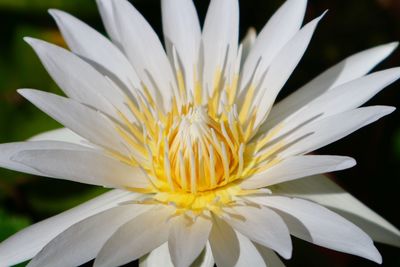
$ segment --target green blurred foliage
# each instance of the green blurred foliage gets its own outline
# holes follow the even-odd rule
[[[4,10],[15,11],[19,12],[28,10],[30,12],[41,12],[46,10],[50,8],[62,9],[70,12],[77,11],[84,13],[86,12],[91,13],[96,12],[95,5],[95,1],[79,0],[0,0],[0,8]]]

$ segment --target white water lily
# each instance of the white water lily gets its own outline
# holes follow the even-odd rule
[[[26,142],[4,144],[0,146],[0,166],[37,175],[114,188],[109,192],[77,207],[24,229],[0,244],[0,266],[7,266],[31,259],[29,266],[77,266],[95,258],[94,266],[118,266],[140,258],[140,266],[213,266],[214,262],[219,266],[283,266],[280,257],[290,259],[292,252],[291,235],[331,249],[360,256],[381,264],[382,259],[369,236],[380,242],[400,246],[400,234],[397,229],[328,179],[318,174],[352,167],[356,162],[350,157],[309,155],[312,151],[335,141],[392,112],[395,108],[384,106],[359,107],[386,86],[400,77],[400,68],[395,68],[366,74],[377,64],[391,53],[398,44],[393,43],[376,47],[349,57],[328,70],[279,103],[274,104],[277,95],[302,57],[321,17],[301,27],[307,0],[287,0],[257,36],[252,30],[238,46],[239,10],[237,0],[212,0],[202,30],[192,0],[162,0],[162,13],[166,52],[157,36],[146,21],[127,0],[97,0],[101,15],[111,41],[69,14],[56,10],[51,11],[71,51],[36,39],[26,38],[52,77],[68,97],[30,89],[19,90],[20,94],[67,128],[40,134]]]

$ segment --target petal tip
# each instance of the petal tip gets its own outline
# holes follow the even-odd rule
[[[346,169],[354,167],[357,163],[355,159],[350,157],[348,159],[341,163],[338,167],[342,169]]]

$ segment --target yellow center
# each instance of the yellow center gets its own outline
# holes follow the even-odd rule
[[[120,116],[126,127],[117,126],[118,131],[123,139],[132,147],[132,155],[127,156],[113,153],[121,160],[129,164],[141,167],[146,171],[153,187],[146,192],[152,193],[152,201],[175,205],[179,209],[196,211],[209,210],[215,210],[234,201],[235,196],[250,193],[241,189],[238,185],[240,180],[268,167],[276,161],[273,157],[269,159],[268,153],[257,157],[256,153],[271,139],[269,135],[263,137],[255,142],[251,140],[254,134],[255,109],[248,104],[252,99],[253,93],[247,93],[238,112],[235,102],[237,86],[237,75],[233,78],[232,83],[221,83],[217,75],[214,89],[209,95],[203,91],[199,83],[195,84],[193,93],[188,94],[184,87],[181,74],[177,71],[179,90],[172,101],[171,110],[166,114],[158,110],[156,104],[146,88],[137,97],[136,101],[128,100],[129,107],[137,122],[133,122],[120,112]]]

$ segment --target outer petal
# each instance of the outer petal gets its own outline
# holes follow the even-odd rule
[[[242,81],[241,86],[241,90],[243,90],[245,85],[248,83],[257,65],[260,64],[258,67],[264,71],[268,68],[272,61],[282,48],[299,30],[302,24],[306,8],[307,0],[288,0],[282,5],[270,19],[259,34],[248,56],[244,65]],[[260,58],[263,61],[259,62]]]
[[[55,149],[86,150],[87,148],[74,144],[62,142],[54,141],[31,141],[27,142],[18,142],[12,143],[0,144],[0,167],[10,169],[16,171],[37,175],[42,176],[46,176],[46,175],[37,170],[23,164],[14,161],[11,158],[18,153],[22,151],[42,149]]]
[[[384,106],[370,106],[348,111],[319,120],[302,127],[284,140],[289,146],[279,155],[284,158],[291,155],[305,154],[336,141],[365,126],[394,111],[396,108]]]
[[[49,12],[54,18],[63,35],[63,36],[69,47],[74,53],[80,55],[85,59],[89,60],[89,63],[94,63],[104,71],[104,75],[110,76],[112,78],[116,78],[128,88],[132,86],[136,88],[140,87],[140,82],[132,66],[119,49],[106,38],[88,25],[67,13],[57,10],[50,10]],[[98,67],[97,69],[101,71]]]
[[[248,199],[256,203],[270,207],[281,211],[279,214],[283,217],[289,228],[292,235],[316,244],[322,246],[339,251],[356,255],[369,259],[378,263],[382,263],[382,258],[369,236],[356,226],[342,217],[321,206],[305,200],[278,196],[270,196],[266,197],[249,197]]]
[[[204,85],[210,94],[214,88],[219,79],[218,75],[224,75],[220,72],[224,70],[225,57],[227,57],[227,65],[233,64],[234,60],[237,55],[239,19],[239,5],[237,0],[211,0],[204,23],[202,39],[204,56],[203,77]]]
[[[170,58],[173,58],[172,48],[170,47],[174,46],[179,57],[182,63],[183,70],[185,75],[186,86],[187,90],[194,90],[194,70],[199,58],[199,51],[201,36],[201,30],[196,10],[192,0],[175,0],[177,1],[162,0],[162,9],[163,29],[166,47]]]
[[[114,207],[119,203],[130,199],[134,199],[137,195],[126,191],[113,190],[72,209],[33,225],[24,229],[1,243],[0,244],[0,262],[1,266],[9,266],[28,260],[38,253],[46,244],[63,231],[72,225],[88,217],[108,209]]]
[[[175,267],[181,267],[190,266],[193,261],[198,257],[203,250],[207,242],[209,234],[210,233],[212,224],[210,220],[200,216],[196,218],[194,222],[189,218],[185,218],[184,216],[180,216],[176,218],[172,225],[169,233],[168,244],[172,262],[173,262]]]
[[[59,122],[83,137],[98,145],[109,148],[109,149],[114,151],[127,152],[126,147],[122,144],[119,136],[115,130],[116,125],[111,122],[108,118],[101,113],[94,110],[71,99],[40,91],[27,89],[17,91],[43,111]]]
[[[254,189],[268,186],[316,174],[340,170],[352,167],[356,164],[355,160],[349,157],[333,156],[305,155],[307,156],[297,156],[291,157],[280,162],[263,172],[245,179],[240,185],[242,188],[249,189]]]
[[[236,234],[234,230],[226,222],[215,216],[213,218],[213,224],[210,235],[209,240],[212,251],[213,256],[215,260],[217,266],[222,267],[228,267],[235,266],[239,258],[240,252],[240,247],[238,239]]]
[[[171,260],[168,247],[168,243],[165,243],[158,248],[154,250],[144,257],[141,258],[139,264],[140,267],[157,267],[161,266],[166,267],[174,267],[174,266]],[[189,266],[194,267],[214,267],[214,261],[210,246],[208,243],[207,244],[201,255]]]
[[[398,43],[390,43],[366,50],[353,55],[347,58],[330,68],[314,79],[274,106],[263,128],[267,129],[281,121],[302,107],[306,106],[306,104],[327,91],[340,85],[361,77],[366,74],[376,65],[388,56],[398,45]]]
[[[84,183],[114,188],[140,188],[144,189],[152,186],[148,179],[146,174],[141,168],[128,165],[94,150],[78,150],[54,149],[50,150],[38,149],[33,150],[22,151],[13,156],[12,160],[30,167],[48,176]]]
[[[99,253],[94,264],[95,267],[102,266],[119,266],[130,262],[141,257],[162,244],[168,240],[168,228],[167,218],[174,212],[170,208],[160,206],[142,214],[120,227],[107,241]]]
[[[115,44],[119,47],[122,48],[121,41],[120,32],[119,32],[113,8],[113,4],[112,4],[114,0],[96,0],[100,13],[103,23],[108,34],[112,40],[114,44]]]
[[[258,251],[255,244],[254,244],[246,237],[238,232],[236,232],[237,237],[239,242],[240,249],[240,253],[239,258],[235,266],[237,267],[248,266],[267,267],[266,263],[261,255]]]
[[[83,138],[70,130],[67,128],[60,128],[58,129],[52,130],[38,134],[28,139],[30,141],[56,141],[65,142],[82,145],[88,146],[88,141]]]
[[[267,265],[267,266],[278,267],[285,267],[285,265],[281,260],[276,254],[275,252],[269,249],[258,244],[254,244],[256,247],[258,251],[263,258]]]
[[[287,259],[291,257],[292,250],[292,246],[288,228],[287,228],[285,223],[279,215],[271,209],[264,207],[259,208],[252,206],[238,206],[234,208],[226,208],[225,211],[228,214],[233,214],[237,216],[227,216],[223,219],[235,229],[253,241],[274,250],[282,256]]]
[[[124,102],[125,98],[121,92],[111,86],[104,76],[82,59],[70,52],[60,47],[43,41],[30,38],[24,38],[34,49],[48,72],[59,86],[63,90],[67,96],[80,102],[88,105],[116,118],[118,118],[116,107],[121,109],[125,106]]]
[[[174,78],[170,64],[160,41],[156,34],[140,13],[126,0],[113,1],[114,15],[124,51],[140,78],[148,88],[158,107],[167,111],[169,110],[172,98],[174,96],[176,87]]]
[[[85,219],[73,225],[56,237],[43,248],[33,259],[28,265],[30,267],[48,267],[57,266],[59,267],[78,266],[94,258],[107,240],[120,226],[149,209],[152,206],[140,205],[125,205],[112,208]]]
[[[292,73],[302,57],[306,50],[317,25],[323,16],[323,15],[306,24],[285,46],[284,46],[271,63],[264,77],[263,76],[264,70],[260,68],[258,74],[255,75],[259,78],[255,78],[257,83],[261,82],[254,102],[253,103],[253,107],[257,108],[257,118],[255,124],[256,125],[264,121],[270,110],[274,102],[277,95]],[[260,62],[264,61],[262,58]]]
[[[387,221],[340,187],[327,177],[322,175],[318,175],[302,179],[280,184],[273,187],[274,192],[290,195],[314,201],[331,209],[354,223],[366,232],[376,241],[400,247],[400,231]]]
[[[305,106],[301,108],[294,114],[282,122],[283,127],[280,131],[280,135],[283,135],[310,120],[317,117],[319,119],[353,109],[359,107],[370,99],[376,94],[384,88],[395,81],[400,77],[400,68],[393,68],[373,73],[369,75],[352,81],[331,89],[327,92],[316,98]],[[262,128],[258,129],[262,132],[266,130]]]

